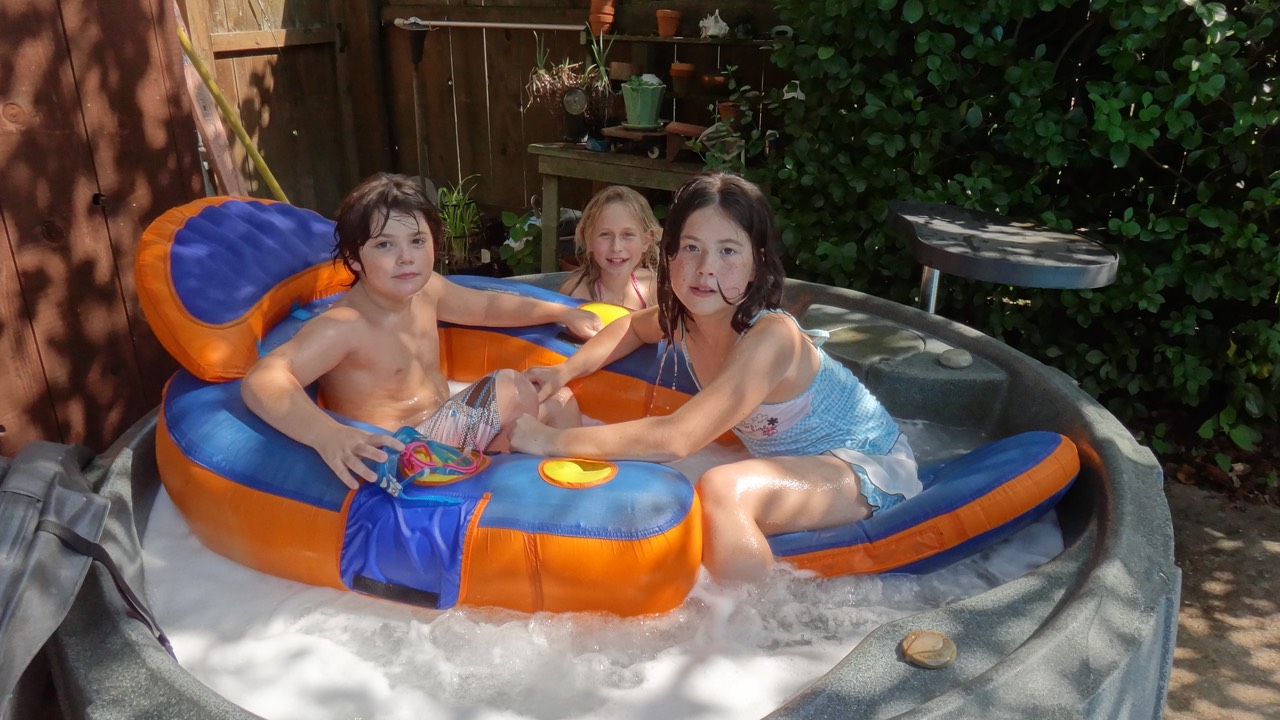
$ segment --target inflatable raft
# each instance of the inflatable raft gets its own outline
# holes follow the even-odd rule
[[[667,611],[681,603],[696,579],[701,555],[701,514],[691,481],[667,466],[641,462],[606,463],[510,455],[487,456],[463,473],[408,484],[395,496],[371,483],[349,491],[314,452],[270,428],[241,403],[239,381],[260,355],[283,342],[348,286],[349,275],[331,260],[334,224],[309,211],[260,199],[210,198],[172,209],[149,226],[138,249],[137,280],[141,304],[158,338],[182,366],[164,390],[156,442],[160,476],[171,498],[204,545],[242,564],[279,576],[436,608],[459,604],[500,606],[528,612],[591,610],[630,615]],[[920,496],[857,524],[770,538],[776,555],[820,574],[926,570],[961,559],[1041,516],[1065,492],[1080,468],[1075,446],[1057,433],[1023,433],[921,471],[926,489]],[[676,350],[663,368],[660,348],[645,348],[572,385],[586,414],[607,422],[673,411],[694,390]],[[577,349],[554,325],[493,329],[441,326],[442,365],[449,379],[468,383],[493,370],[556,363]],[[575,305],[580,301],[518,282],[454,276],[450,281]]]

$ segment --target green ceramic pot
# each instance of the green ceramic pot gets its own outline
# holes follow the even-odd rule
[[[662,85],[649,85],[639,86],[623,83],[622,89],[626,113],[626,126],[638,129],[658,128],[658,113],[661,106],[666,87]]]

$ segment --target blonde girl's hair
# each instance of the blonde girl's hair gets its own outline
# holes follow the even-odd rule
[[[605,208],[612,203],[619,203],[639,219],[642,233],[649,235],[650,242],[641,259],[640,267],[656,268],[658,263],[658,252],[662,231],[648,201],[634,189],[623,186],[609,186],[597,193],[589,202],[585,208],[575,230],[575,248],[580,267],[572,274],[575,281],[569,290],[570,294],[585,282],[591,298],[596,301],[600,300],[596,295],[596,282],[600,277],[600,270],[587,245],[586,235],[599,219]]]

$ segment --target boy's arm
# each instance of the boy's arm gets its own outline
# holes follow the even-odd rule
[[[376,482],[376,473],[362,461],[367,458],[379,463],[388,458],[381,446],[389,446],[398,451],[404,448],[397,439],[385,434],[368,432],[339,423],[321,409],[306,393],[304,388],[337,366],[352,348],[352,334],[339,322],[322,315],[303,326],[295,337],[258,361],[242,381],[242,397],[247,407],[273,427],[292,439],[312,447],[344,484],[354,489],[359,485],[358,478]]]
[[[439,275],[433,275],[427,286],[437,301],[437,315],[440,320],[468,325],[486,327],[513,327],[555,322],[563,324],[573,335],[587,340],[598,332],[604,324],[598,316],[588,311],[557,303],[538,300],[519,295],[468,288],[454,284]]]

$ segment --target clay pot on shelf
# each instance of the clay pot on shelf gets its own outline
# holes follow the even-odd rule
[[[735,101],[720,101],[715,104],[720,122],[728,126],[732,127],[736,126],[738,120],[740,108],[739,104]]]
[[[681,16],[681,11],[670,9],[660,9],[656,11],[658,32],[659,37],[676,37],[678,33]]]
[[[673,94],[677,97],[684,97],[688,95],[693,87],[695,68],[694,64],[688,63],[677,62],[670,65],[670,75],[672,82],[672,86]]]
[[[711,94],[723,94],[727,92],[728,75],[723,71],[717,71],[715,72],[702,74],[699,80],[703,90]]]
[[[588,23],[593,34],[598,35],[608,32],[611,28],[615,17],[615,0],[592,0],[588,17]]]
[[[609,78],[612,80],[625,82],[634,74],[632,63],[623,61],[611,61],[609,64]]]
[[[611,29],[614,17],[612,15],[594,14],[589,15],[588,22],[590,28],[593,35],[600,35],[606,33]]]

